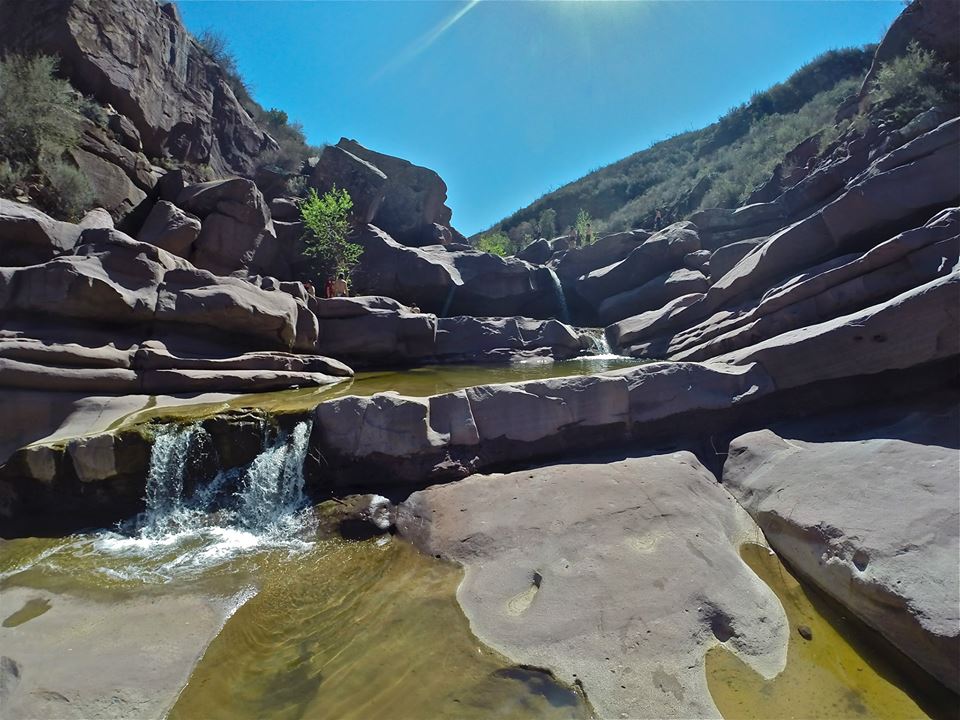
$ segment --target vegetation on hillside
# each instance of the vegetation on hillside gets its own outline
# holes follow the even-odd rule
[[[868,92],[868,98],[874,108],[872,113],[899,124],[907,122],[919,113],[936,106],[955,113],[958,109],[958,87],[956,79],[950,77],[948,66],[938,60],[934,53],[921,47],[915,40],[908,45],[906,53],[882,64]]]
[[[77,146],[80,137],[84,115],[95,114],[94,106],[77,93],[68,82],[57,77],[58,59],[47,55],[28,57],[10,55],[0,59],[0,194],[13,197],[27,196],[53,216],[70,220],[77,220],[93,203],[93,192],[83,174],[68,161],[66,153]]]
[[[265,167],[272,167],[288,173],[296,173],[302,164],[309,156],[319,154],[320,148],[308,145],[302,124],[290,121],[286,112],[275,108],[265,109],[254,100],[251,89],[241,75],[234,55],[226,38],[218,32],[208,29],[196,35],[196,40],[211,59],[215,60],[224,72],[228,83],[240,103],[253,119],[275,139],[279,146],[279,150],[263,155],[260,159],[260,166]]]
[[[593,216],[593,233],[651,225],[656,209],[661,208],[668,222],[705,207],[734,206],[746,198],[758,184],[767,179],[775,166],[789,150],[820,129],[832,126],[837,107],[845,97],[854,94],[870,63],[874,47],[827,52],[801,68],[787,80],[753,96],[750,101],[732,109],[716,122],[703,129],[680,134],[596,171],[545,196],[497,224],[493,229],[505,232],[516,244],[547,208],[556,212],[556,224],[560,229],[574,225],[581,209]]]
[[[300,207],[301,217],[305,227],[304,240],[304,253],[307,263],[303,279],[314,281],[318,287],[327,279],[331,279],[342,273],[347,277],[358,262],[364,249],[358,244],[349,242],[350,219],[353,203],[348,191],[334,188],[320,197],[312,188]]]

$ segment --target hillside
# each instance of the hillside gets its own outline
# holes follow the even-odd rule
[[[593,172],[542,197],[493,226],[520,242],[525,234],[537,236],[535,224],[543,211],[551,208],[557,213],[556,228],[560,233],[574,223],[579,209],[585,209],[593,219],[594,231],[615,231],[651,225],[657,207],[669,218],[678,219],[706,207],[735,207],[747,198],[756,186],[766,181],[787,152],[818,130],[831,126],[838,106],[848,97],[855,95],[872,59],[875,46],[829,51],[808,63],[783,82],[753,96],[749,102],[735,108],[707,128],[679,134]]]

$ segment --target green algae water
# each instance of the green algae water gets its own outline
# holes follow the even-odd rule
[[[394,392],[411,397],[423,397],[450,392],[479,385],[529,381],[592,374],[644,364],[643,360],[611,355],[581,357],[561,362],[521,362],[505,364],[425,366],[411,369],[361,372],[341,382],[328,386],[241,395],[213,403],[205,402],[165,407],[152,398],[139,410],[114,423],[113,429],[171,415],[180,420],[198,418],[229,410],[252,408],[274,413],[308,411],[321,402],[350,395],[367,396],[383,392]]]
[[[816,591],[801,584],[767,548],[749,542],[741,548],[741,557],[776,594],[786,613],[791,630],[785,670],[769,681],[721,645],[709,650],[706,657],[706,671],[709,690],[725,720],[748,720],[793,719],[846,720],[857,718],[908,720],[915,718],[957,718],[957,697],[913,665],[876,633],[846,615],[843,610]]]
[[[581,696],[539,671],[517,667],[475,639],[454,597],[463,572],[457,567],[423,556],[404,542],[388,536],[361,542],[318,539],[229,555],[222,551],[197,563],[203,545],[212,548],[211,542],[174,543],[153,547],[126,545],[119,539],[77,536],[60,540],[25,539],[4,543],[0,549],[0,599],[16,590],[44,593],[44,599],[32,599],[5,619],[4,626],[25,628],[39,615],[80,600],[118,608],[139,602],[149,614],[156,602],[203,594],[238,605],[192,671],[168,717],[177,719],[308,718],[368,718],[386,715],[396,718],[585,718],[591,715]],[[232,543],[249,549],[252,539],[237,536]],[[136,636],[138,628],[123,628]]]

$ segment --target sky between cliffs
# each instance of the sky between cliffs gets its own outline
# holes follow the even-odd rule
[[[193,32],[212,28],[227,36],[242,72],[262,106],[279,108],[303,124],[311,143],[335,142],[342,136],[435,170],[446,180],[454,225],[467,235],[488,227],[546,192],[678,132],[704,127],[752,94],[780,81],[823,50],[875,42],[903,7],[899,0],[795,0],[687,2],[565,0],[561,1],[375,2],[178,0],[185,22]]]

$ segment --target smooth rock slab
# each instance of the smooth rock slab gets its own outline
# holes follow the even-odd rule
[[[775,596],[738,557],[740,542],[761,539],[757,527],[692,454],[683,453],[605,462],[556,465],[503,475],[478,475],[415,493],[398,508],[398,530],[426,552],[462,563],[467,570],[457,596],[477,636],[517,662],[553,669],[560,681],[580,684],[600,718],[720,717],[708,691],[704,669],[705,651],[721,641],[768,678],[783,669],[788,631],[784,614]]]
[[[114,718],[164,718],[209,642],[216,636],[237,601],[210,600],[197,595],[166,595],[114,602],[101,602],[24,587],[13,587],[0,592],[0,616],[5,618],[32,599],[43,599],[51,608],[38,617],[12,627],[0,627],[0,646],[4,657],[0,669],[0,680],[5,691],[0,697],[3,718],[72,718],[91,720]]]
[[[773,547],[794,567],[887,638],[952,690],[960,691],[960,599],[958,518],[960,465],[957,406],[949,409],[910,415],[894,425],[840,440],[816,442],[781,437],[768,429],[746,434],[732,441],[723,474],[724,483],[760,525]]]

